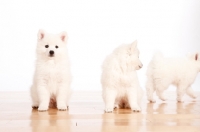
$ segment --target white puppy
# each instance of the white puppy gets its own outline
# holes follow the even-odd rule
[[[57,34],[56,35],[47,33],[43,30],[39,30],[38,35],[37,50],[37,54],[36,67],[33,82],[33,84],[31,88],[32,106],[34,108],[38,108],[39,111],[44,111],[48,110],[49,104],[49,103],[56,102],[58,110],[66,110],[68,106],[68,102],[71,92],[70,88],[71,80],[71,76],[68,56],[66,44],[67,42],[67,34],[64,32]]]
[[[142,98],[143,92],[143,91],[140,86],[139,83],[136,71],[142,68],[142,64],[140,60],[139,59],[139,51],[137,47],[137,41],[136,41],[131,44],[126,45],[122,45],[117,48],[109,55],[107,57],[103,63],[102,68],[102,74],[101,78],[103,99],[105,103],[105,112],[112,112],[115,107],[121,107],[130,108],[134,111],[141,111],[141,109],[139,105]]]
[[[151,102],[155,102],[153,95],[154,91],[156,91],[156,93],[160,99],[164,101],[165,99],[164,94],[163,96],[163,91],[167,89],[171,83],[177,87],[177,100],[178,102],[182,102],[182,98],[185,93],[187,93],[190,97],[194,98],[196,97],[191,87],[191,86],[200,70],[200,57],[198,53],[185,57],[179,58],[164,58],[161,53],[158,53],[154,55],[154,56],[148,67],[147,72],[147,81],[146,85],[147,95],[147,99]]]

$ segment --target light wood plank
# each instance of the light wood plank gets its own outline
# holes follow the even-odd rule
[[[55,108],[51,108],[46,112],[39,112],[31,108],[31,103],[30,96],[28,92],[0,92],[0,132],[30,132],[46,132],[44,131],[53,132],[97,132],[127,132],[170,132],[175,132],[179,131],[184,132],[195,132],[200,131],[200,92],[197,92],[198,98],[194,100],[185,95],[184,99],[184,103],[176,103],[176,97],[175,92],[166,92],[167,97],[171,97],[166,101],[162,101],[158,99],[156,103],[149,103],[144,96],[142,103],[142,112],[138,113],[134,113],[129,109],[115,109],[113,113],[104,113],[104,104],[101,97],[101,92],[75,91],[72,97],[70,102],[70,106],[68,111],[59,111]]]

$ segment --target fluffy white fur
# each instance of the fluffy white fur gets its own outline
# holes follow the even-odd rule
[[[68,106],[68,103],[71,92],[70,87],[71,80],[71,76],[68,56],[67,47],[67,34],[64,32],[57,34],[56,35],[47,33],[43,30],[39,30],[38,34],[37,51],[36,67],[33,81],[33,85],[31,87],[32,107],[34,108],[38,108],[39,111],[44,111],[48,110],[49,106],[52,102],[56,102],[58,110],[66,110]],[[54,52],[54,54],[50,54],[50,50]]]
[[[142,68],[142,64],[140,60],[139,59],[139,51],[137,47],[137,41],[136,41],[131,44],[126,45],[122,45],[117,48],[109,55],[107,57],[104,61],[102,67],[102,74],[101,78],[103,99],[105,103],[105,112],[112,112],[115,107],[120,107],[130,108],[134,111],[141,111],[140,105],[139,105],[142,98],[143,92],[143,91],[140,86],[139,83],[136,71]]]
[[[146,85],[147,95],[147,99],[151,102],[155,102],[153,95],[154,91],[156,91],[156,93],[161,100],[166,100],[163,94],[163,91],[167,89],[171,84],[175,85],[177,88],[177,100],[178,102],[182,102],[182,98],[185,93],[187,93],[190,97],[194,98],[196,97],[191,87],[191,86],[200,70],[200,57],[198,53],[196,53],[192,55],[180,58],[164,58],[162,54],[160,53],[156,53],[153,58],[148,67],[147,72],[147,81]]]

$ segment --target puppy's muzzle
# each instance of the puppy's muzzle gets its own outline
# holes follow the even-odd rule
[[[140,63],[139,68],[142,68],[143,66],[143,64],[141,64]]]
[[[49,56],[52,57],[54,56],[54,51],[52,50],[49,51]]]

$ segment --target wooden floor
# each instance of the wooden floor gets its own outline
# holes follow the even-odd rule
[[[167,92],[166,94],[168,101],[163,102],[158,99],[156,103],[147,103],[145,96],[142,103],[142,112],[138,113],[134,113],[129,109],[117,109],[112,113],[104,113],[104,105],[101,96],[101,92],[74,92],[70,104],[68,111],[59,111],[56,109],[50,109],[46,112],[39,112],[36,110],[32,110],[31,105],[30,97],[28,92],[0,92],[0,132],[127,132],[194,132],[200,132],[200,92],[197,92],[198,98],[193,100],[186,95],[184,96],[185,103],[176,103],[175,97],[175,92]]]

